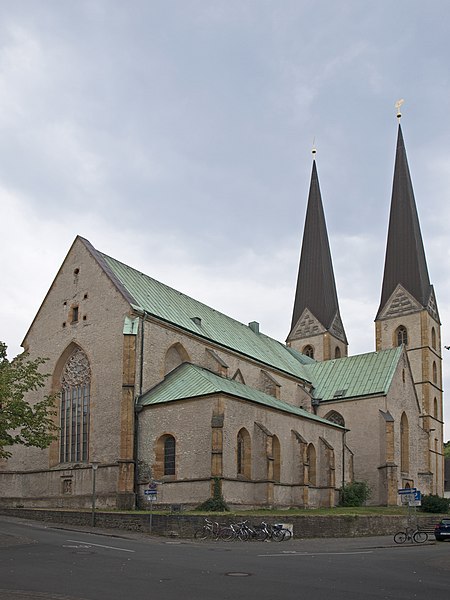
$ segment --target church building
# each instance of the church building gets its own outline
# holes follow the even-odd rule
[[[369,504],[398,505],[398,488],[415,487],[423,492],[443,495],[444,482],[441,349],[440,323],[434,291],[429,277],[402,133],[399,125],[381,301],[375,320],[375,352],[349,357],[348,343],[340,312],[316,163],[313,163],[292,319],[285,344],[266,336],[255,321],[245,325],[101,252],[82,236],[75,239],[21,345],[32,357],[48,357],[48,390],[57,395],[58,437],[47,450],[13,447],[11,459],[0,461],[0,506],[90,507],[94,473],[98,507],[129,508],[145,505],[144,490],[157,489],[156,507],[177,504],[192,508],[210,497],[215,483],[219,479],[224,500],[232,507],[326,507],[338,504],[340,487],[355,480],[368,482],[372,492]],[[41,390],[29,394],[30,403],[39,400]]]

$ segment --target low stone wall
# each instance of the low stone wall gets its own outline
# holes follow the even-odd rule
[[[346,516],[341,515],[331,516],[287,516],[249,518],[250,522],[258,523],[262,520],[271,523],[282,522],[292,524],[295,538],[348,537],[391,535],[407,525],[407,516]],[[181,514],[152,514],[152,534],[156,535],[186,538],[193,537],[195,530],[203,525],[204,515]],[[88,511],[75,511],[40,509],[19,509],[0,509],[0,514],[29,519],[78,526],[91,526],[92,514]],[[150,513],[97,512],[95,518],[96,526],[100,528],[117,529],[148,533],[150,524]],[[424,527],[435,521],[439,521],[440,516],[426,515],[419,515],[416,520]],[[245,518],[225,514],[211,518],[225,524]]]

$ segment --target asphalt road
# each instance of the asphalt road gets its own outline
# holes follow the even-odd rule
[[[410,599],[450,600],[450,542],[398,546],[388,537],[342,539],[292,540],[288,542],[212,542],[150,538],[144,535],[52,525],[0,516],[0,600],[183,600],[236,600],[245,599],[272,600],[283,599],[334,600]]]

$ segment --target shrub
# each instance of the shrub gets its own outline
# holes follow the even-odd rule
[[[421,501],[421,506],[420,510],[424,512],[433,513],[448,513],[450,506],[450,499],[446,498],[433,494],[423,495]]]
[[[208,499],[198,506],[197,506],[195,510],[206,512],[225,512],[230,510],[224,499],[222,495],[221,486],[221,481],[219,477],[214,477],[213,497]]]
[[[364,481],[354,481],[354,482],[346,484],[340,489],[340,505],[352,507],[363,506],[369,498],[371,494],[371,490],[369,484]]]

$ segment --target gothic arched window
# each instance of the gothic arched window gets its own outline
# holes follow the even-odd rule
[[[345,427],[345,422],[344,418],[341,414],[336,411],[333,410],[326,414],[324,418],[334,423],[343,427]]]
[[[167,350],[164,360],[164,374],[166,375],[177,367],[184,362],[189,362],[189,357],[184,347],[180,343],[176,343]]]
[[[437,368],[436,363],[437,362],[433,361],[432,369],[433,375],[433,383],[436,384],[437,384]]]
[[[308,476],[308,484],[316,486],[316,451],[314,445],[310,443],[307,448],[307,454]]]
[[[175,475],[175,451],[176,445],[174,436],[167,435],[164,440],[164,475]]]
[[[244,428],[239,431],[237,438],[237,474],[245,477],[251,479],[251,441],[250,436],[247,430]]]
[[[308,346],[305,346],[302,352],[305,355],[311,358],[314,358],[314,350],[312,346],[310,345],[306,345]]]
[[[273,466],[273,477],[274,481],[279,482],[281,475],[281,452],[280,443],[278,437],[274,435],[272,438],[272,444]]]
[[[91,375],[89,362],[87,356],[81,349],[77,348],[68,359],[63,370],[61,380],[60,421],[60,462],[88,462],[90,403],[90,385]]]
[[[403,326],[399,326],[396,331],[396,340],[397,346],[401,346],[402,344],[407,345],[408,343],[407,329]]]
[[[401,472],[409,472],[409,426],[407,417],[405,413],[403,413],[401,419],[400,426],[400,430],[401,462]]]
[[[341,351],[339,347],[337,346],[336,345],[335,352],[335,357],[336,359],[341,358]]]

